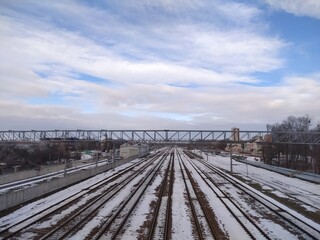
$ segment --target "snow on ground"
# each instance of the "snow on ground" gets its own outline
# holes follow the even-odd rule
[[[286,176],[273,172],[260,168],[249,165],[233,160],[233,172],[243,178],[247,181],[253,183],[257,183],[261,185],[262,189],[271,193],[281,198],[290,199],[293,201],[299,201],[301,206],[305,208],[306,211],[320,212],[320,185],[295,178],[293,178]],[[230,158],[216,155],[208,157],[208,161],[212,164],[220,168],[225,170],[230,171]],[[252,157],[249,161],[254,159]]]
[[[124,187],[113,197],[109,200],[107,204],[103,206],[90,222],[89,222],[78,232],[73,236],[69,239],[79,240],[82,239],[86,239],[86,238],[95,227],[102,225],[100,224],[105,223],[112,214],[112,211],[116,211],[116,210],[119,206],[120,203],[124,201],[127,197],[129,193],[130,195],[131,190],[135,188],[134,186],[139,184],[140,181],[144,178],[145,174],[146,173],[150,171],[150,170],[154,166],[149,166],[145,171],[145,173],[141,174],[136,177],[132,180]]]
[[[133,164],[131,162],[122,165],[116,168],[115,167],[115,171],[110,171],[103,173],[99,174],[94,177],[72,186],[68,188],[53,194],[47,197],[28,204],[9,214],[0,218],[0,224],[1,222],[0,230],[7,226],[9,226],[21,221],[22,220],[35,215],[40,212],[52,206],[56,205],[61,201],[65,199],[70,199],[72,195],[79,193],[82,191],[84,191],[95,183],[104,179],[123,169],[127,168],[129,166]],[[82,203],[77,203],[80,204]]]
[[[175,161],[174,166],[174,173],[175,177],[174,181],[173,190],[174,193],[172,197],[172,239],[194,239],[192,231],[192,228],[190,216],[190,210],[186,204],[186,192],[184,183],[182,175],[178,161]]]
[[[289,177],[263,169],[244,164],[233,160],[233,172],[249,182],[261,185],[263,191],[272,193],[278,197],[299,201],[302,207],[309,211],[320,213],[320,185]],[[138,159],[118,167],[113,171],[109,171],[96,176],[71,187],[29,204],[21,208],[6,216],[0,218],[0,230],[6,226],[10,226],[51,206],[54,206],[64,199],[70,199],[73,194],[86,192],[91,185],[106,178],[138,161]],[[186,203],[186,192],[180,168],[178,161],[175,161],[175,175],[172,202],[172,239],[194,239],[192,229],[192,224],[190,218],[190,210]],[[239,225],[231,214],[227,212],[225,207],[199,175],[192,171],[192,174],[208,200],[216,216],[222,230],[232,239],[244,239],[247,235]],[[156,177],[153,183],[149,187],[146,193],[135,210],[130,220],[127,224],[127,228],[123,236],[127,239],[137,239],[139,235],[137,231],[143,224],[150,210],[150,202],[156,199],[155,190],[160,185],[163,174]],[[91,230],[105,220],[108,215],[130,191],[133,185],[136,184],[139,178],[135,178],[129,187],[124,188],[121,193],[102,209],[96,217],[79,232],[72,239],[84,239]],[[260,218],[260,223],[270,230],[270,236],[280,239],[294,239],[299,238],[283,230],[283,227],[268,219]],[[230,171],[230,158],[221,156],[208,156],[208,161],[212,164],[222,169]],[[68,211],[62,212],[60,217],[54,218],[51,224],[66,216],[70,209]],[[72,209],[80,206],[84,204],[86,198],[78,202]],[[261,217],[253,208],[250,213],[254,216]],[[47,227],[47,223],[43,223],[39,228]],[[24,235],[25,238],[31,238],[31,236]],[[233,195],[237,198],[237,194],[234,191]],[[189,162],[186,167],[191,168]],[[163,173],[163,167],[161,171]]]
[[[260,168],[252,167],[253,177],[256,173],[261,179],[261,176],[265,176],[263,182],[268,182],[272,187],[272,181],[275,181],[290,185],[294,182],[296,183],[299,190],[303,191],[304,188],[308,191],[314,192],[307,197],[309,198],[318,199],[320,194],[319,189],[319,185],[301,180],[289,177]],[[319,230],[320,225],[314,221],[304,216],[295,210],[294,210],[272,198],[267,196],[263,193],[251,187],[248,187],[254,192],[259,195],[263,195],[267,199],[282,209],[302,220],[314,228]],[[241,163],[234,161],[235,165],[233,168],[233,172],[241,176],[245,179],[252,181],[254,181],[253,178],[250,178],[250,170],[248,170],[248,176],[247,178],[246,164]],[[230,158],[218,156],[214,156],[208,160],[214,165],[219,166],[227,170],[230,170]],[[291,188],[290,192],[293,196],[298,193],[292,190],[297,188]],[[241,182],[235,178],[231,176],[235,181]],[[292,198],[291,200],[297,202],[297,199]],[[289,200],[288,194],[285,199],[285,200]],[[259,183],[258,181],[254,183]]]
[[[140,200],[133,212],[131,217],[126,225],[125,230],[121,237],[123,239],[139,239],[139,234],[140,234],[139,230],[147,230],[142,228],[143,225],[145,221],[151,220],[150,217],[150,210],[151,212],[150,206],[151,202],[155,201],[158,199],[156,195],[156,190],[161,184],[166,168],[168,164],[168,159],[166,159],[160,170],[160,174],[157,174],[157,175],[150,186],[146,189],[145,193]],[[144,237],[148,233],[143,233]]]
[[[1,185],[0,194],[3,194],[10,191],[18,191],[22,189],[31,187],[41,183],[44,182],[48,181],[54,178],[59,178],[64,177],[65,170],[59,170],[61,171],[54,172],[31,178],[21,180]],[[79,163],[80,166],[68,168],[66,173],[69,173],[76,172],[80,170],[93,168],[96,167],[96,163],[90,163],[82,164],[84,163]],[[111,164],[107,159],[103,159],[98,162],[98,166],[101,166],[107,164]],[[78,165],[78,163],[74,163],[74,165]]]
[[[277,220],[279,224],[275,224],[274,220],[278,217],[274,216],[275,219],[269,217],[270,212],[267,210],[261,205],[261,207],[259,203],[250,201],[250,199],[246,200],[247,196],[242,194],[236,189],[231,185],[225,184],[219,186],[225,189],[223,190],[228,193],[237,203],[244,210],[255,219],[258,219],[258,225],[265,230],[272,239],[299,239],[295,233],[290,233],[286,227],[285,228],[286,222],[281,221],[281,218]],[[210,201],[211,207],[225,230],[227,232],[231,239],[244,239],[245,234],[243,231],[240,235],[241,229],[240,227],[237,231],[236,228],[239,227],[233,218],[229,219],[228,220],[229,214],[225,214],[229,211],[225,209],[225,208],[219,201],[216,196],[212,194],[212,191],[197,174],[195,176],[201,188],[204,192],[209,200]],[[217,175],[210,174],[215,179],[217,183],[222,182]],[[316,228],[319,226],[307,219],[304,220]],[[259,236],[260,232],[256,232],[255,228],[251,230],[252,234]],[[200,162],[194,162],[202,169],[206,169]],[[302,217],[297,212],[293,214]],[[259,192],[253,189],[255,192]],[[287,210],[284,206],[283,208]],[[249,240],[251,238],[248,236]]]
[[[200,187],[200,188],[205,195],[209,202],[210,206],[216,217],[217,221],[220,226],[220,227],[230,239],[251,239],[247,234],[244,229],[240,226],[234,217],[230,214],[225,206],[217,196],[198,174],[194,174],[192,173],[196,171],[191,171],[192,174],[194,178],[197,182]],[[190,169],[192,168],[190,164],[186,162],[187,167]]]

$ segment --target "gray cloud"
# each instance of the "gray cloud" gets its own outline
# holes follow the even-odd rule
[[[267,123],[279,120],[291,114],[309,114],[319,118],[315,103],[319,103],[319,80],[318,75],[287,77],[273,87],[255,87],[238,83],[258,84],[262,81],[251,74],[258,72],[268,72],[282,68],[286,63],[282,51],[289,44],[274,36],[267,36],[260,27],[265,24],[261,20],[255,21],[261,13],[257,8],[238,3],[219,1],[214,4],[209,1],[169,1],[129,1],[124,5],[119,1],[110,1],[113,12],[74,1],[56,1],[50,5],[31,0],[32,8],[27,4],[19,7],[9,0],[5,2],[0,19],[3,24],[0,30],[1,52],[0,59],[4,64],[0,65],[0,125],[2,129],[79,128],[173,128],[182,129],[229,128],[235,126],[263,128]],[[78,78],[83,73],[103,79],[100,83]],[[123,11],[120,16],[115,15],[119,9]],[[138,20],[133,17],[141,15]],[[194,17],[197,21],[191,22]]]

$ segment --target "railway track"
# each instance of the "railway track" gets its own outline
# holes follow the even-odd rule
[[[98,227],[98,231],[89,237],[92,239],[115,239],[120,236],[122,231],[125,224],[136,206],[143,195],[147,188],[152,182],[158,172],[160,168],[163,164],[168,154],[165,154],[152,168],[143,178],[138,185],[127,197],[118,207],[106,221]]]
[[[19,222],[1,229],[0,236],[4,239],[9,239],[18,237],[27,232],[34,231],[38,239],[62,239],[74,232],[76,227],[84,224],[85,220],[92,216],[92,212],[98,208],[92,207],[96,204],[101,206],[109,197],[109,200],[116,191],[120,191],[123,186],[128,183],[136,176],[140,174],[149,166],[158,159],[161,154],[159,153],[151,159],[152,160],[139,162],[101,181],[82,191],[71,196],[69,199],[60,201],[58,204],[42,211],[38,212],[38,214]],[[44,229],[40,231],[36,226],[55,215],[59,215],[60,212],[79,201],[82,198],[88,195],[92,195],[92,197],[89,204],[82,208],[80,207],[72,212],[64,221],[59,221],[53,229]],[[136,170],[134,174],[130,174],[136,167],[141,167],[140,169]],[[114,183],[121,178],[125,179],[119,183]],[[107,188],[104,190],[101,188]]]
[[[187,194],[188,202],[191,210],[192,216],[192,221],[194,224],[194,231],[196,235],[201,240],[210,238],[219,239],[223,237],[218,233],[216,225],[210,221],[209,212],[205,210],[205,204],[203,198],[199,196],[199,194],[195,187],[194,182],[190,178],[190,173],[183,162],[183,160],[179,152],[177,153],[180,169]],[[209,233],[208,228],[210,231]]]
[[[259,192],[253,189],[235,178],[229,175],[205,161],[199,158],[195,161],[198,161],[208,169],[204,170],[188,158],[188,161],[193,168],[210,187],[229,210],[243,227],[252,239],[258,238],[256,234],[260,234],[259,239],[265,238],[266,239],[270,239],[269,234],[255,219],[243,210],[238,202],[229,195],[226,188],[222,188],[223,184],[217,184],[217,182],[224,181],[228,182],[230,184],[244,195],[250,197],[252,202],[257,202],[274,215],[288,225],[288,229],[295,229],[296,234],[305,239],[320,239],[320,231],[314,226],[307,223],[303,217],[301,218],[285,207]],[[217,175],[222,179],[218,181],[212,177],[212,173]],[[241,215],[232,213],[235,211],[241,213]]]
[[[285,207],[210,164],[195,154],[188,154],[180,149],[167,149],[151,157],[124,169],[74,194],[68,199],[62,199],[59,203],[17,223],[6,226],[0,226],[0,239],[124,239],[128,237],[145,240],[158,239],[178,239],[190,237],[194,239],[269,239],[282,238],[270,233],[273,227],[283,226],[283,232],[296,236],[302,239],[320,239],[320,232],[312,223],[306,222],[291,211]],[[266,227],[263,222],[264,218],[271,224]],[[187,231],[180,231],[187,223],[188,227]]]
[[[150,226],[148,228],[150,229],[146,238],[149,240],[154,239],[154,236],[158,236],[162,239],[171,239],[172,220],[171,217],[173,183],[174,175],[174,150],[170,154],[170,159],[163,178],[158,196],[158,198],[153,215]]]
[[[313,196],[314,192],[310,191],[306,189],[303,190],[293,184],[284,184],[281,182],[270,182],[260,177],[255,174],[254,178],[252,178],[252,181],[257,182],[261,185],[270,187],[271,188],[283,193],[284,192],[289,198],[292,197],[296,202],[299,205],[311,206],[312,208],[317,209],[318,212],[320,212],[320,196],[316,198]],[[296,191],[294,192],[299,192],[299,195],[303,195],[305,199],[297,198],[297,196],[285,192],[289,189],[293,189]],[[310,196],[309,198],[307,197]]]

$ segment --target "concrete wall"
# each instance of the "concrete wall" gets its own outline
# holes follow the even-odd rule
[[[108,164],[94,168],[84,170],[80,170],[76,172],[70,173],[64,177],[52,179],[51,181],[42,183],[35,186],[20,190],[21,191],[9,192],[0,195],[0,211],[7,209],[34,199],[42,196],[46,194],[51,193],[60,189],[67,187],[103,172],[112,169],[112,164]],[[131,158],[129,159],[119,160],[114,163],[114,167],[117,167],[134,159]]]
[[[65,165],[66,164],[61,164],[59,165],[47,166],[43,167],[42,166],[40,170],[29,170],[13,173],[2,175],[0,175],[0,184],[4,184],[8,183],[25,179],[39,176],[59,171],[64,169]]]

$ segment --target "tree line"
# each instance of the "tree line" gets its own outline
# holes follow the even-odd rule
[[[262,154],[264,163],[297,170],[313,172],[314,173],[320,173],[320,145],[310,144],[311,145],[302,144],[268,143],[264,143],[262,147]],[[320,124],[318,124],[314,127],[312,127],[311,120],[310,116],[306,115],[301,117],[290,116],[288,117],[280,123],[271,124],[267,124],[267,130],[271,132],[271,134],[274,132],[311,132],[320,132]]]
[[[25,170],[38,168],[41,165],[49,165],[63,163],[71,159],[75,160],[79,160],[81,157],[81,152],[85,150],[89,150],[108,151],[114,148],[119,148],[124,141],[113,142],[111,141],[103,141],[105,142],[95,141],[48,141],[44,140],[37,143],[33,143],[27,144],[23,143],[9,144],[4,144],[0,145],[0,174],[8,173],[12,172],[14,167],[19,166],[19,170]]]

